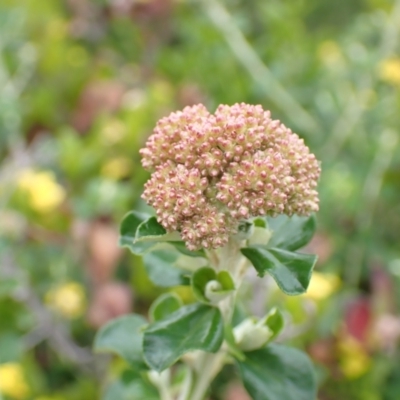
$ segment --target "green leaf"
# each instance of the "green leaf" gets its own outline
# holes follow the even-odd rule
[[[194,294],[199,301],[210,303],[217,303],[228,296],[235,288],[233,280],[229,272],[224,270],[217,273],[214,268],[204,267],[195,271],[192,276],[192,287]]]
[[[149,383],[141,379],[135,379],[128,382],[121,380],[115,382],[108,387],[105,393],[102,398],[102,400],[158,400],[160,399],[159,394],[157,389]]]
[[[179,253],[169,250],[157,250],[147,253],[143,257],[143,262],[150,280],[156,285],[162,287],[168,287],[180,285],[186,285],[190,284],[190,280],[188,276],[191,273],[178,268],[173,264],[178,260]]]
[[[205,253],[204,250],[192,251],[188,250],[185,244],[181,239],[180,234],[176,232],[167,233],[164,227],[158,223],[156,217],[133,211],[127,214],[126,214],[121,223],[119,244],[120,246],[129,248],[131,252],[137,255],[142,255],[152,249],[160,249],[168,247],[168,243],[170,245],[184,255],[192,257],[205,257]]]
[[[256,217],[253,219],[253,223],[255,227],[260,227],[266,229],[268,228],[268,226],[266,218],[260,217]]]
[[[158,238],[161,236],[165,235],[167,233],[165,229],[162,225],[158,223],[157,219],[153,216],[142,222],[137,228],[135,238],[137,242],[146,238]]]
[[[164,293],[154,301],[150,308],[149,312],[150,318],[151,316],[152,321],[156,321],[161,320],[179,309],[183,305],[182,301],[179,296],[174,293]]]
[[[217,277],[218,282],[220,283],[223,289],[223,290],[228,291],[233,290],[235,289],[235,285],[233,279],[231,275],[228,271],[224,270],[218,272]]]
[[[311,276],[312,270],[317,259],[315,255],[297,253],[275,248],[267,248],[260,246],[253,246],[241,249],[242,254],[246,256],[252,263],[258,272],[258,275],[262,277],[267,272],[272,276],[282,291],[289,295],[296,295],[304,293],[307,289]]]
[[[141,223],[137,228],[135,238],[135,243],[144,242],[153,242],[155,245],[159,243],[169,243],[172,241],[179,241],[181,238],[179,232],[170,232],[168,233],[162,225],[158,223],[157,219],[153,216],[146,220]]]
[[[203,249],[198,250],[196,251],[192,251],[188,250],[184,242],[182,241],[172,241],[172,240],[167,243],[169,243],[175,247],[176,249],[177,250],[183,254],[192,257],[206,257],[206,255]]]
[[[243,352],[239,348],[236,343],[232,326],[227,324],[225,324],[224,329],[224,338],[226,343],[228,347],[229,352],[232,356],[241,361],[245,361],[245,356]]]
[[[207,287],[208,282],[212,281],[216,281],[217,274],[214,269],[207,267],[203,267],[194,272],[192,276],[192,287],[195,297],[199,300],[203,302],[209,303],[210,301],[205,295],[206,285]]]
[[[280,345],[273,344],[265,348],[245,353],[246,357],[246,361],[238,361],[239,369],[244,385],[253,400],[312,400],[316,399],[316,382],[313,365],[305,353],[295,349]]]
[[[291,218],[283,214],[275,218],[268,218],[268,228],[273,231],[272,237],[268,243],[268,247],[274,247],[294,251],[306,245],[310,241],[314,234],[316,229],[316,219],[314,215],[308,217],[304,217],[293,215]]]
[[[196,303],[181,308],[162,321],[158,321],[150,325],[145,331],[143,344],[144,352],[144,358],[150,368],[160,372],[173,364],[184,354],[190,351],[197,350],[201,350],[209,352],[217,352],[222,344],[224,333],[224,323],[220,312],[218,308]]]
[[[95,338],[94,345],[94,352],[111,352],[117,354],[129,362],[134,363],[143,362],[142,351],[143,334],[142,331],[147,322],[142,316],[136,315],[129,315],[117,318],[111,321],[99,330]]]
[[[217,273],[216,281],[208,284],[205,288],[205,297],[210,300],[211,303],[215,305],[219,303],[222,300],[230,296],[235,289],[235,285],[233,279],[228,271],[223,270]]]
[[[134,211],[132,211],[125,215],[121,223],[120,230],[119,246],[129,248],[132,253],[137,254],[142,254],[154,245],[151,243],[136,243],[136,232],[139,226],[150,217],[145,214]]]
[[[281,331],[283,329],[284,323],[284,319],[282,313],[277,308],[273,308],[266,316],[264,319],[264,324],[269,328],[272,333],[272,335],[269,340],[270,341],[277,337],[277,336]]]
[[[151,249],[153,248],[165,246],[169,241],[176,241],[180,239],[180,236],[178,232],[167,233],[165,229],[159,224],[156,218],[134,211],[132,211],[126,215],[121,223],[119,245],[122,247],[128,247],[135,255],[143,255]]]

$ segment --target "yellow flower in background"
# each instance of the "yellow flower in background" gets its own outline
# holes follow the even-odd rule
[[[372,363],[369,355],[363,347],[357,340],[350,336],[345,336],[347,337],[342,338],[338,345],[339,357],[339,362],[340,368],[344,376],[345,376],[349,379],[355,379],[367,373],[370,368]]]
[[[68,22],[65,20],[57,18],[55,18],[48,23],[46,27],[46,34],[50,37],[55,39],[60,40],[65,38],[68,32]]]
[[[45,171],[37,172],[33,170],[23,170],[20,174],[17,180],[17,187],[27,193],[29,204],[34,210],[40,213],[47,213],[56,209],[64,201],[66,194],[64,188],[56,182],[53,172],[49,171]]]
[[[7,363],[3,364],[0,364],[0,393],[13,399],[24,399],[28,397],[30,392],[29,387],[25,378],[23,369],[21,365],[17,363]]]
[[[322,42],[319,46],[317,50],[317,55],[320,60],[324,63],[328,65],[333,65],[337,64],[342,63],[343,59],[343,55],[341,50],[337,42],[331,40],[327,40]]]
[[[86,300],[84,288],[81,284],[74,282],[69,282],[51,290],[46,294],[45,299],[46,303],[57,312],[65,317],[70,319],[79,317],[85,312],[86,306]]]
[[[106,121],[101,131],[101,135],[104,141],[107,145],[111,145],[119,142],[123,139],[127,132],[126,126],[120,121],[116,119],[111,119]]]
[[[391,58],[389,59],[383,60],[379,66],[378,73],[380,79],[387,83],[394,85],[400,86],[400,58]]]
[[[132,170],[133,164],[132,160],[126,157],[118,157],[110,160],[103,166],[101,171],[101,175],[107,178],[114,180],[118,180],[122,178],[128,177]]]
[[[310,298],[314,300],[322,300],[328,297],[337,290],[340,285],[340,279],[336,275],[328,273],[313,272],[309,286],[306,293],[303,296]]]

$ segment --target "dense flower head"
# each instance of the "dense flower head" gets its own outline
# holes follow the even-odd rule
[[[201,104],[189,107],[161,119],[141,151],[143,167],[153,172],[142,196],[156,211],[158,220],[167,231],[179,231],[189,249],[208,248],[217,248],[227,243],[229,236],[236,233],[240,221],[254,216],[285,214],[307,215],[318,210],[318,194],[315,190],[320,173],[319,164],[302,139],[279,121],[271,119],[271,114],[260,106],[241,103],[230,106],[221,104],[213,115]]]

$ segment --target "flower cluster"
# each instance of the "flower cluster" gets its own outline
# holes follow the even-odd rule
[[[320,172],[319,163],[301,139],[277,120],[271,119],[270,113],[261,107],[242,103],[231,106],[220,105],[214,114],[210,114],[204,106],[199,104],[171,114],[159,121],[154,131],[141,151],[143,167],[153,172],[150,180],[146,183],[143,198],[156,209],[158,219],[168,232],[178,230],[189,249],[222,247],[231,235],[236,233],[240,221],[255,216],[285,214],[307,215],[318,210],[318,195],[315,189]]]

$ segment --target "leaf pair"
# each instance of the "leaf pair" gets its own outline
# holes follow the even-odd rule
[[[141,317],[134,315],[118,318],[101,329],[96,338],[95,345],[95,350],[99,352],[110,351],[118,354],[131,363],[136,364],[141,362],[143,355],[148,365],[153,369],[160,372],[176,362],[181,356],[189,351],[200,350],[211,352],[217,352],[223,342],[224,330],[221,314],[217,308],[198,303],[193,305],[182,307],[168,318],[154,323],[143,332],[147,322]],[[315,398],[316,392],[316,384],[312,364],[306,355],[298,350],[284,346],[271,344],[264,348],[244,353],[244,357],[237,361],[243,383],[254,400],[311,400]],[[156,393],[145,381],[136,378],[128,383],[118,382],[109,388],[106,398],[121,397],[126,394],[138,399],[157,398]]]
[[[156,285],[162,287],[169,287],[181,285],[190,285],[190,280],[191,268],[196,267],[204,266],[206,263],[204,251],[191,251],[187,249],[178,232],[169,233],[157,222],[156,218],[135,211],[131,211],[125,216],[121,224],[119,242],[120,246],[129,248],[132,253],[143,256],[143,262],[148,275],[151,281]]]
[[[281,345],[271,344],[265,348],[245,353],[245,360],[237,362],[242,380],[246,389],[253,400],[314,400],[316,397],[316,381],[313,366],[307,355],[296,349]]]
[[[192,287],[194,294],[199,301],[207,303],[216,304],[231,294],[235,288],[233,280],[229,272],[224,270],[217,272],[212,268],[204,267],[194,271],[192,278]]]
[[[150,368],[160,372],[172,365],[184,354],[190,351],[199,350],[210,352],[217,352],[222,344],[224,335],[224,323],[219,309],[208,305],[198,303],[182,307],[168,315],[165,307],[172,306],[171,311],[176,307],[178,303],[173,303],[165,298],[161,308],[160,304],[153,309],[153,318],[155,314],[155,322],[149,325],[143,318],[137,315],[131,315],[113,320],[99,331],[96,337],[94,347],[96,352],[111,352],[119,355],[130,363],[136,365],[142,363],[144,359]]]
[[[156,217],[134,211],[130,211],[122,220],[120,228],[120,237],[119,242],[120,246],[129,248],[131,252],[137,255],[143,255],[152,249],[163,248],[163,244],[168,244],[183,254],[193,257],[200,257],[204,256],[204,251],[191,251],[187,249],[178,232],[167,233],[167,232],[162,225],[158,223]]]
[[[304,217],[294,216],[290,218],[284,215],[274,218],[268,218],[268,226],[272,231],[272,236],[266,245],[258,244],[245,247],[241,249],[242,254],[251,262],[257,271],[259,276],[264,276],[266,272],[272,276],[282,291],[289,295],[296,295],[304,293],[307,289],[311,278],[312,271],[318,256],[296,252],[294,251],[302,247],[310,241],[315,231],[316,225],[314,217]],[[258,227],[260,230],[260,223]]]

